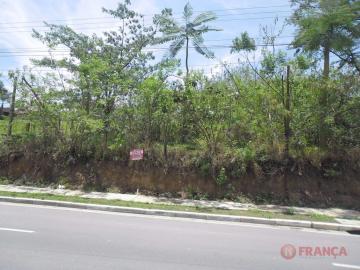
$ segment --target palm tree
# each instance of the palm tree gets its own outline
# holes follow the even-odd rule
[[[219,29],[211,28],[207,25],[204,24],[214,20],[218,17],[212,12],[205,12],[198,15],[192,20],[193,14],[193,10],[189,2],[184,7],[183,15],[184,25],[180,25],[172,15],[172,11],[168,9],[163,10],[162,14],[156,18],[157,21],[160,26],[160,30],[163,34],[163,36],[156,39],[155,43],[161,44],[171,42],[169,49],[169,55],[171,58],[176,56],[179,51],[185,44],[186,54],[186,74],[189,75],[189,68],[188,64],[189,58],[189,43],[192,41],[193,46],[198,53],[208,58],[214,58],[214,53],[209,50],[204,44],[203,34],[212,31],[222,31]]]

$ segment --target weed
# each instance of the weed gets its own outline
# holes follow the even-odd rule
[[[288,215],[295,215],[295,209],[291,207],[287,208],[283,210],[283,214]]]

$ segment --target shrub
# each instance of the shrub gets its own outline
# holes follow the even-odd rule
[[[227,181],[226,171],[224,167],[222,167],[218,175],[215,180],[216,182],[219,186],[223,186]]]

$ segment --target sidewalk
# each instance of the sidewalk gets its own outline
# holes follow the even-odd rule
[[[77,196],[85,198],[100,199],[117,200],[147,203],[188,206],[201,207],[207,208],[208,207],[221,209],[240,210],[258,210],[274,212],[283,212],[289,209],[295,213],[293,214],[314,214],[325,215],[333,217],[341,224],[360,226],[360,211],[342,209],[336,208],[320,209],[300,207],[290,207],[274,205],[257,205],[248,203],[247,204],[227,201],[214,201],[196,200],[146,196],[138,194],[127,194],[113,193],[91,192],[87,193],[79,190],[69,190],[61,188],[57,189],[47,188],[41,188],[24,186],[6,185],[0,185],[0,191],[38,193],[44,193],[56,195],[73,196]]]

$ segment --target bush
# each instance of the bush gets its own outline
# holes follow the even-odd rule
[[[215,180],[216,182],[219,186],[223,186],[227,181],[226,171],[224,167],[222,167],[218,175]]]

